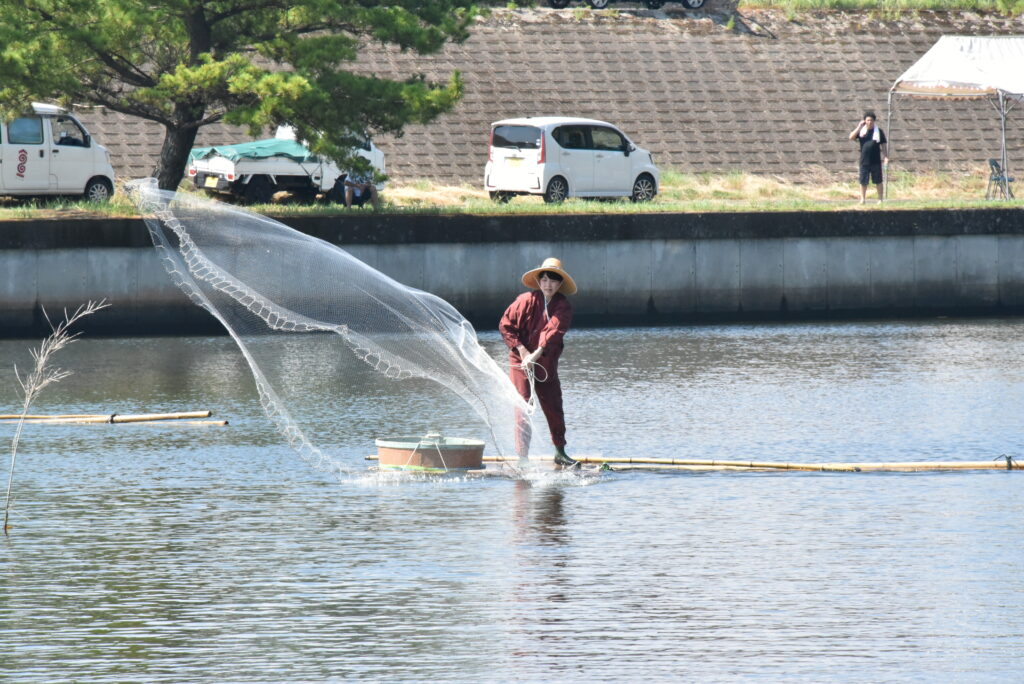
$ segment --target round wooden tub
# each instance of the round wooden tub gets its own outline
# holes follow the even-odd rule
[[[424,436],[403,436],[382,438],[375,440],[379,467],[386,469],[437,472],[444,472],[448,470],[473,469],[482,469],[483,441],[473,439],[445,437],[435,433],[431,433]]]

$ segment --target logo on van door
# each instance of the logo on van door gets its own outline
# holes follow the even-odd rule
[[[28,154],[26,150],[23,149],[19,151],[17,159],[18,159],[17,171],[16,175],[20,178],[24,178],[27,167]]]

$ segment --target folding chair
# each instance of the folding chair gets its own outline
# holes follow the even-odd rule
[[[1007,177],[998,160],[989,158],[990,174],[988,185],[986,192],[986,199],[1014,199],[1012,188],[1008,185],[1016,180],[1012,177]]]

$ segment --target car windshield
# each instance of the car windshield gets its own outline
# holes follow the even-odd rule
[[[540,148],[541,129],[533,126],[519,125],[500,125],[493,128],[492,147],[527,149],[536,149]]]

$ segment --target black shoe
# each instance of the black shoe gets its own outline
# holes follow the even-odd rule
[[[554,462],[555,464],[562,467],[575,468],[580,468],[582,463],[568,456],[567,456],[563,448],[559,447],[555,451]]]

